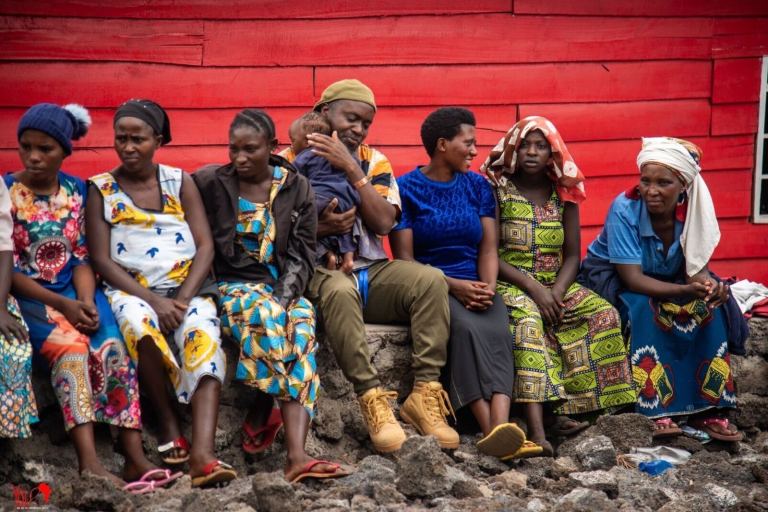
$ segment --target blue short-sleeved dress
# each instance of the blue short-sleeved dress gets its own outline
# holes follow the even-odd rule
[[[478,252],[483,233],[481,221],[482,217],[495,218],[495,201],[491,187],[482,176],[474,172],[456,173],[450,182],[438,182],[430,179],[417,168],[398,179],[402,203],[402,217],[395,230],[412,229],[414,257],[417,261],[436,267],[452,278],[478,281]],[[504,394],[511,397],[514,378],[514,363],[512,355],[512,338],[504,304],[499,295],[494,295],[493,305],[484,311],[469,311],[453,296],[449,297],[451,319],[449,348],[448,387],[452,404],[458,409],[479,399],[489,400],[493,394]]]
[[[712,309],[701,299],[661,300],[625,290],[615,269],[616,264],[640,264],[644,274],[666,282],[684,282],[685,261],[679,238],[684,222],[676,221],[674,241],[665,252],[662,241],[654,232],[648,212],[636,190],[631,190],[616,197],[609,210],[603,230],[590,245],[579,278],[580,282],[602,294],[620,310],[623,320],[630,330],[630,349],[633,377],[638,390],[637,411],[652,418],[689,414],[715,407],[736,407],[735,390],[728,349],[727,328],[722,308]]]

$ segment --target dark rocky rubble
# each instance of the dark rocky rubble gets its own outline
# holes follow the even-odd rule
[[[51,508],[65,510],[99,510],[208,511],[229,512],[307,510],[399,511],[403,510],[482,511],[512,510],[573,512],[580,511],[696,512],[768,510],[768,320],[751,320],[752,333],[746,358],[733,357],[741,407],[732,418],[748,437],[736,447],[713,442],[705,446],[685,437],[666,444],[694,452],[688,463],[654,478],[616,462],[633,446],[652,446],[650,422],[638,414],[599,417],[593,426],[573,438],[560,441],[556,458],[536,458],[506,464],[477,453],[474,435],[463,435],[459,449],[443,453],[433,439],[417,436],[413,430],[400,453],[384,457],[373,453],[350,385],[344,380],[329,351],[324,347],[318,357],[324,390],[308,444],[309,453],[356,467],[355,473],[345,479],[320,481],[291,486],[282,479],[282,437],[258,460],[246,458],[240,449],[239,427],[248,403],[246,390],[233,384],[223,392],[217,437],[219,458],[234,465],[241,477],[227,488],[203,491],[191,489],[187,475],[169,489],[146,496],[131,496],[115,489],[107,481],[93,477],[78,478],[75,454],[63,432],[51,391],[43,376],[34,379],[43,420],[30,441],[0,441],[0,510],[14,510],[13,485],[28,489],[45,480],[51,487]],[[409,354],[405,328],[369,326],[370,351],[386,385],[397,389],[402,400],[410,389]],[[99,430],[98,450],[108,468],[118,472],[123,458],[114,454],[108,429]],[[156,443],[151,435],[152,417],[146,417],[145,447],[153,460]],[[230,370],[234,367],[235,348],[229,346]]]

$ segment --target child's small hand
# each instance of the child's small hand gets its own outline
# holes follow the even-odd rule
[[[0,306],[0,333],[10,344],[15,340],[22,342],[28,341],[29,337],[28,333],[24,327],[12,316],[10,315],[5,307]]]

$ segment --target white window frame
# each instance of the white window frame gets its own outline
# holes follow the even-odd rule
[[[753,213],[752,217],[753,223],[768,224],[768,213],[760,214],[760,206],[762,187],[763,182],[768,181],[768,173],[763,174],[763,155],[764,147],[768,142],[768,130],[765,125],[768,106],[767,96],[768,90],[768,56],[763,56],[762,63],[758,123],[756,139],[756,147],[754,177]],[[768,200],[768,198],[763,198],[763,200]]]

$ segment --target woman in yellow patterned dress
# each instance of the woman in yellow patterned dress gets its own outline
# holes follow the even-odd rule
[[[243,425],[243,450],[252,454],[263,452],[270,446],[277,431],[284,425],[287,456],[284,474],[287,481],[296,482],[306,478],[331,478],[348,474],[337,464],[312,458],[304,451],[310,420],[314,415],[319,383],[316,367],[315,313],[311,303],[302,296],[314,269],[317,219],[313,195],[308,182],[284,158],[271,154],[277,144],[273,121],[264,111],[247,108],[235,116],[229,130],[229,154],[231,163],[224,166],[208,166],[192,175],[200,190],[205,192],[203,200],[213,235],[216,251],[214,266],[221,296],[222,328],[240,344],[241,352],[235,378],[256,390],[256,400]],[[280,408],[272,408],[276,398]]]
[[[493,150],[483,166],[496,190],[499,207],[500,241],[500,263],[497,290],[507,306],[514,335],[515,376],[514,401],[525,403],[529,439],[544,448],[544,454],[552,455],[552,447],[546,439],[544,427],[544,404],[550,405],[554,416],[553,432],[559,434],[574,433],[587,426],[562,415],[583,413],[633,403],[635,397],[625,344],[621,336],[619,316],[615,309],[597,294],[574,282],[578,271],[580,246],[578,205],[585,197],[582,175],[553,124],[544,118],[533,116],[523,119],[514,125]]]
[[[154,392],[148,394],[160,421],[160,454],[166,464],[179,464],[189,460],[193,487],[199,487],[225,483],[237,477],[230,465],[216,459],[214,445],[220,391],[225,371],[225,357],[221,348],[215,286],[210,276],[213,246],[200,195],[191,178],[181,170],[152,162],[155,150],[170,141],[170,127],[167,115],[159,105],[147,100],[130,100],[119,107],[114,116],[115,149],[122,162],[115,170],[92,177],[87,207],[87,226],[94,265],[105,281],[105,290],[131,356],[137,363],[142,385]],[[192,406],[192,446],[183,436],[169,396],[165,391],[168,380],[173,384],[177,400]],[[174,339],[179,362],[168,339]]]

